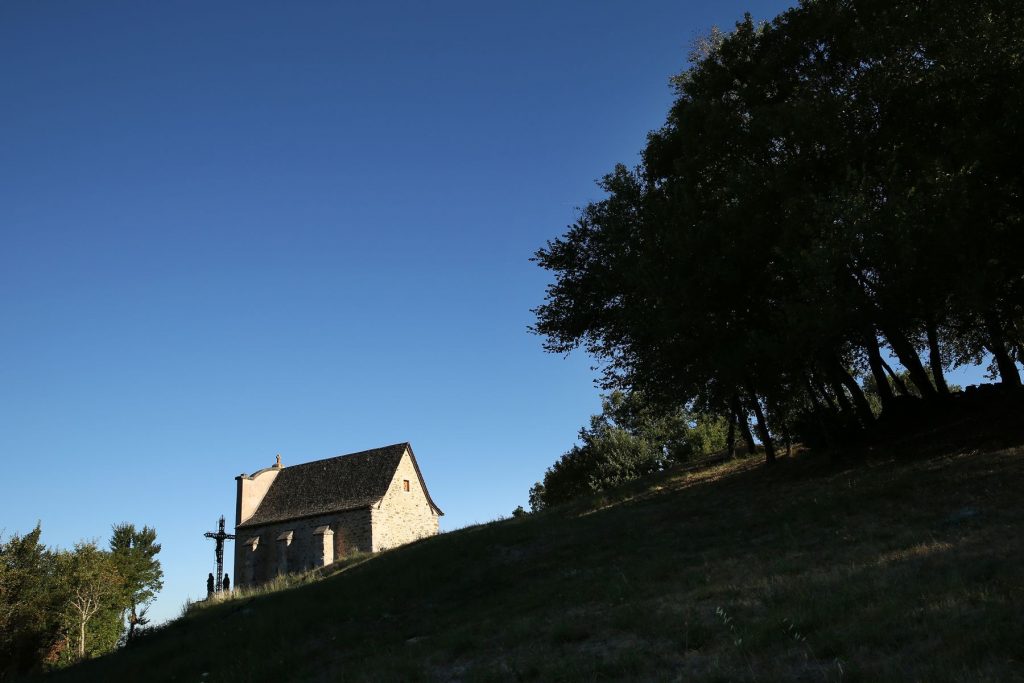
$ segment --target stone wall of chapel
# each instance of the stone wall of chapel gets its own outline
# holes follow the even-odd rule
[[[438,534],[439,518],[429,503],[422,483],[417,475],[416,470],[408,453],[402,457],[386,493],[381,500],[372,510],[372,547],[374,552],[396,547],[418,539]],[[404,481],[409,481],[409,491],[405,491]]]
[[[339,560],[355,552],[370,552],[372,548],[371,510],[362,509],[236,530],[233,583],[238,587],[263,583],[282,573],[304,571],[323,565],[323,537],[313,533],[317,528],[328,525],[333,532],[333,555],[328,561]],[[277,540],[279,536],[289,531],[293,532],[290,544]],[[254,552],[247,540],[257,536],[260,540]]]

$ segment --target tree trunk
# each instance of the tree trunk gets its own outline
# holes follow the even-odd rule
[[[820,407],[828,410],[834,414],[838,414],[839,410],[835,403],[824,388],[817,384],[812,374],[809,371],[806,376],[806,380],[810,395],[817,406],[823,401],[825,405]]]
[[[1002,383],[1014,386],[1021,386],[1021,379],[1014,362],[1007,349],[1003,332],[996,317],[993,313],[989,312],[984,315],[985,328],[989,338],[989,348],[995,358]]]
[[[776,456],[773,441],[769,431],[765,416],[752,386],[749,386],[750,395],[750,399],[756,419],[756,424],[758,432],[765,450],[766,464],[770,465],[775,462]]]
[[[883,328],[883,332],[890,345],[900,362],[907,370],[913,383],[918,389],[922,397],[928,398],[936,395],[936,391],[924,368],[916,351],[908,339],[897,330],[890,328]]]
[[[824,416],[825,412],[830,410],[834,416],[837,412],[834,403],[826,396],[828,407],[822,405],[821,398],[810,371],[805,370],[805,381],[809,394],[814,405],[813,416],[829,449],[834,451],[835,439],[832,431],[832,427],[826,420]]]
[[[902,395],[907,396],[912,395],[908,388],[902,379],[892,368],[888,363],[881,359],[882,366],[889,375],[898,392]]]
[[[832,389],[832,393],[834,396],[839,408],[839,412],[848,412],[853,410],[853,406],[843,389],[841,384],[834,375],[833,373],[825,373],[825,377],[824,382],[819,378],[819,386],[823,385]]]
[[[856,412],[854,406],[849,397],[844,390],[842,385],[836,377],[830,377],[828,385],[832,390],[833,394],[837,397],[837,402],[840,404],[842,412],[847,413]]]
[[[134,604],[129,608],[128,621],[128,631],[126,637],[126,642],[131,642],[134,638],[136,629],[139,619]]]
[[[950,391],[944,378],[943,369],[943,365],[938,341],[937,326],[933,320],[929,319],[926,327],[929,352],[929,363],[936,389],[940,395],[948,396]]]
[[[844,368],[839,360],[834,358],[833,361],[836,374],[840,382],[846,389],[850,393],[854,407],[865,426],[869,426],[873,423],[875,418],[870,405],[863,391],[852,375]]]
[[[865,337],[865,344],[869,365],[876,384],[883,411],[892,403],[895,396],[884,369],[877,337],[873,328]]]
[[[738,418],[738,399],[734,397],[730,402],[727,441],[727,454],[729,458],[736,458],[736,429]]]
[[[748,421],[747,414],[741,411],[737,413],[737,419],[741,434],[742,435],[746,445],[748,454],[753,454],[756,450],[756,445]]]
[[[819,395],[812,382],[808,378],[805,382],[805,389],[813,411],[818,412],[825,412],[828,408]]]
[[[79,659],[82,660],[85,658],[85,648],[86,626],[86,621],[83,617],[80,621],[80,630],[79,653]]]

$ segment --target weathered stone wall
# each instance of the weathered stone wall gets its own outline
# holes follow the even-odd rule
[[[408,452],[402,458],[386,493],[380,502],[372,510],[373,531],[372,536],[372,547],[374,552],[396,547],[418,539],[438,534],[439,517],[430,504]],[[409,481],[409,491],[405,491],[404,481]]]
[[[236,529],[234,568],[233,580],[236,586],[254,585],[270,580],[280,573],[304,571],[341,559],[354,552],[378,552],[438,533],[440,517],[431,505],[408,452],[405,452],[382,500],[371,508],[318,516],[249,528]],[[276,474],[276,467],[257,473],[251,478],[239,477],[237,514],[243,521],[254,513]],[[290,533],[288,541],[278,539]],[[255,546],[250,540],[259,537]]]
[[[368,552],[373,549],[370,509],[362,509],[250,528],[236,529],[234,572],[233,578],[236,586],[252,585],[265,582],[280,573],[305,571],[342,558],[357,551]],[[316,531],[326,525],[333,533],[333,552],[325,558],[323,536]],[[281,535],[292,531],[290,543],[278,539]],[[255,551],[247,541],[255,537],[260,537]]]

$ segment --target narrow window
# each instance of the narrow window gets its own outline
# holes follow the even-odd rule
[[[403,480],[403,489],[406,493],[410,491],[410,484],[409,480]]]

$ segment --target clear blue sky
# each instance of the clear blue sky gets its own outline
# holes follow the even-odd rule
[[[727,27],[747,10],[764,19],[785,8],[786,2],[410,2],[5,3],[0,6],[0,449],[0,525],[7,533],[27,531],[41,519],[46,544],[68,546],[83,538],[107,539],[111,523],[125,521],[157,527],[167,585],[153,613],[159,620],[176,614],[186,597],[202,597],[214,550],[203,535],[222,513],[233,523],[234,475],[270,465],[279,451],[286,465],[406,440],[412,441],[447,530],[509,514],[600,405],[588,358],[548,356],[526,329],[547,279],[528,257],[575,218],[574,208],[600,196],[593,182],[618,162],[635,163],[647,131],[660,126],[672,97],[666,80],[682,68],[690,41],[716,24]]]

